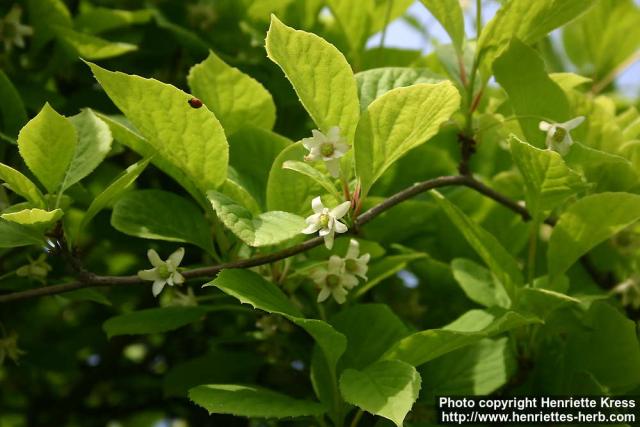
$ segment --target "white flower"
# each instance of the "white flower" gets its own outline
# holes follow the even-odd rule
[[[152,249],[148,250],[147,256],[154,269],[142,270],[138,272],[138,277],[144,280],[153,281],[152,291],[154,296],[159,295],[166,283],[170,286],[184,283],[185,279],[178,271],[178,267],[184,256],[185,250],[181,247],[170,255],[166,261],[162,261],[156,251]]]
[[[569,132],[577,127],[585,120],[585,116],[580,116],[563,123],[549,123],[545,121],[541,121],[539,124],[539,130],[547,132],[546,143],[547,147],[552,150],[555,151],[564,156],[569,152],[570,146],[574,143]]]
[[[319,230],[319,235],[324,237],[325,245],[329,250],[333,247],[334,237],[335,233],[345,233],[348,229],[346,225],[339,221],[349,210],[351,202],[347,201],[330,210],[323,205],[320,197],[317,197],[312,200],[312,206],[314,213],[306,219],[308,226],[300,232],[307,234],[312,234]]]
[[[311,277],[320,288],[320,292],[317,299],[318,302],[324,302],[331,294],[338,304],[345,303],[347,292],[358,284],[358,279],[353,275],[345,272],[345,265],[344,260],[337,256],[333,255],[329,260],[326,268],[322,267],[315,270],[311,273]]]
[[[4,43],[5,50],[10,51],[13,45],[21,48],[25,48],[25,43],[24,36],[30,36],[33,34],[33,30],[30,26],[22,25],[21,22],[22,9],[18,5],[14,5],[7,15],[0,21],[0,38]]]
[[[350,148],[344,141],[340,134],[340,128],[335,126],[330,128],[326,135],[318,130],[312,130],[313,137],[301,139],[304,146],[310,153],[306,156],[304,160],[311,161],[323,160],[330,174],[334,177],[338,177],[340,169],[340,160]]]
[[[364,254],[361,256],[359,256],[359,244],[357,240],[351,239],[346,255],[344,259],[345,267],[345,271],[356,276],[358,276],[365,280],[367,280],[366,274],[368,270],[368,263],[370,259],[370,254]]]
[[[632,276],[618,285],[612,289],[612,293],[621,295],[621,302],[623,306],[630,306],[637,310],[640,308],[640,273]]]

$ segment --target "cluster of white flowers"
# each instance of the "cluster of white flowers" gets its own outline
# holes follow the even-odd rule
[[[307,227],[300,232],[306,234],[312,234],[318,231],[320,236],[324,236],[325,246],[330,250],[333,246],[335,233],[345,233],[348,229],[346,225],[339,220],[345,216],[352,203],[348,201],[341,204],[332,209],[325,207],[322,202],[320,197],[317,197],[312,200],[312,208],[314,213],[306,219]]]
[[[570,133],[570,131],[576,128],[585,120],[585,116],[579,116],[566,122],[560,123],[549,123],[545,121],[541,121],[538,128],[542,131],[547,132],[546,144],[549,149],[557,152],[563,156],[568,153],[573,142]]]
[[[310,276],[320,289],[317,301],[322,302],[326,300],[329,296],[333,296],[337,303],[341,304],[345,302],[348,291],[358,285],[358,277],[367,280],[366,276],[370,254],[359,255],[359,244],[357,240],[351,239],[348,250],[344,259],[334,254],[330,257],[326,267],[322,267],[315,269]]]

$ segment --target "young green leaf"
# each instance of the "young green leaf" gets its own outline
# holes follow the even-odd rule
[[[628,193],[599,193],[582,198],[572,205],[560,216],[549,241],[548,252],[548,267],[551,280],[555,279],[569,269],[572,264],[594,247],[636,221],[640,220],[640,195]]]
[[[63,28],[61,27],[56,29],[57,36],[66,44],[76,51],[78,56],[87,60],[101,60],[115,57],[138,50],[137,46],[129,43],[117,42],[112,42],[96,36],[80,32],[75,31],[69,28]]]
[[[0,163],[0,180],[4,181],[10,190],[23,197],[38,207],[44,207],[44,201],[43,196],[39,189],[33,182],[20,172],[4,164]]]
[[[286,395],[262,388],[253,386],[222,384],[213,384],[211,385],[201,385],[189,390],[189,398],[198,405],[203,407],[211,414],[230,414],[243,417],[274,418],[278,419],[295,417],[318,416],[325,412],[325,408],[317,402],[295,399]]]
[[[209,56],[202,62],[192,67],[187,78],[189,86],[193,94],[203,101],[206,106],[214,113],[224,127],[227,137],[248,123],[253,126],[270,130],[274,125],[276,117],[275,105],[271,95],[260,83],[236,68],[227,64],[211,50]]]
[[[2,218],[8,221],[27,226],[32,226],[45,227],[53,225],[57,221],[65,214],[61,209],[57,209],[50,211],[35,208],[33,209],[25,209],[17,212],[5,213],[0,216]]]
[[[267,34],[266,45],[268,57],[281,67],[287,77],[291,82],[302,103],[320,130],[324,132],[337,125],[350,144],[353,140],[359,115],[359,106],[355,79],[352,70],[343,55],[332,45],[316,35],[288,27],[272,14],[271,25]]]
[[[553,210],[585,186],[580,175],[568,167],[560,154],[554,151],[537,149],[513,136],[510,141],[511,152],[514,162],[522,174],[525,191],[527,210],[538,220],[542,220]]]
[[[164,307],[141,310],[116,316],[111,318],[104,322],[103,329],[109,338],[120,335],[135,335],[159,333],[175,330],[188,324],[193,323],[203,318],[207,311],[206,308],[194,306],[175,306],[171,307]]]
[[[497,306],[507,308],[511,305],[510,299],[501,284],[495,281],[490,271],[484,267],[470,260],[460,258],[456,258],[451,263],[451,267],[453,275],[456,281],[471,300],[487,307]]]
[[[71,28],[73,24],[71,15],[65,4],[62,0],[28,0],[30,21],[34,28],[33,47],[36,51],[40,50],[46,43],[55,38],[57,33],[60,28]]]
[[[210,227],[200,209],[189,200],[175,194],[159,190],[139,190],[130,192],[122,196],[114,206],[111,218],[111,223],[114,228],[123,233],[141,238],[190,243],[198,246],[212,254],[213,250]]]
[[[192,97],[173,86],[155,80],[106,70],[94,64],[88,63],[96,78],[116,105],[146,138],[148,143],[168,161],[181,170],[204,192],[222,185],[226,179],[228,160],[228,146],[223,128],[214,115],[206,107],[195,109],[189,106],[187,101]]]
[[[477,342],[482,339],[494,336],[510,330],[534,323],[542,323],[540,319],[534,316],[513,311],[505,311],[500,315],[490,315],[489,324],[482,329],[470,331],[466,330],[457,330],[446,328],[425,330],[411,334],[398,342],[382,357],[387,360],[397,359],[408,363],[414,366],[418,366],[445,354]],[[479,323],[474,320],[474,324]]]
[[[422,144],[437,133],[441,125],[459,108],[460,98],[459,93],[449,81],[436,84],[420,84],[391,90],[370,104],[358,125],[355,142],[355,151],[356,171],[362,182],[363,195],[367,194],[372,185],[384,172],[392,164],[410,150]]]
[[[287,212],[279,211],[271,211],[255,216],[248,210],[220,192],[209,191],[207,195],[220,220],[238,237],[250,246],[256,247],[274,245],[297,236],[304,229],[306,224],[303,218]]]
[[[141,155],[143,157],[151,159],[151,163],[172,178],[179,184],[204,208],[208,208],[209,205],[204,196],[192,179],[179,167],[173,161],[166,158],[151,145],[146,139],[131,128],[131,124],[123,117],[110,117],[100,113],[99,116],[108,126],[115,140]]]
[[[370,31],[370,15],[374,13],[375,0],[360,0],[357,5],[351,1],[337,0],[328,0],[327,3],[330,8],[347,40],[351,52],[357,55],[363,48]]]
[[[107,124],[95,115],[89,108],[77,115],[69,118],[69,120],[76,129],[77,137],[77,142],[74,155],[65,174],[60,191],[64,191],[72,185],[78,182],[91,173],[105,158],[111,149],[112,137],[111,132]]]
[[[404,362],[396,360],[384,360],[372,364],[362,370],[348,369],[343,372],[340,379],[340,390],[345,400],[350,403],[357,406],[366,411],[393,421],[398,427],[402,427],[404,419],[418,397],[421,385],[421,377],[414,367]]]
[[[309,164],[304,162],[292,160],[287,160],[281,165],[285,169],[295,171],[312,179],[318,184],[324,188],[328,193],[332,195],[339,201],[342,197],[336,188],[335,184],[329,179],[328,174],[320,172],[320,171]]]
[[[640,180],[640,176],[632,163],[628,160],[621,156],[592,148],[578,142],[575,142],[571,147],[571,149],[565,158],[566,162],[577,170],[582,172],[589,183],[593,185],[592,191],[596,192],[613,191],[626,191],[630,190],[636,186]]]
[[[130,166],[104,190],[100,194],[94,198],[82,219],[79,230],[83,229],[100,211],[114,202],[125,190],[131,186],[148,165],[150,159],[144,159]]]
[[[420,0],[424,5],[440,23],[450,36],[453,44],[458,52],[462,52],[462,48],[464,41],[465,34],[463,13],[458,0]]]
[[[274,161],[270,171],[267,183],[266,198],[267,209],[272,211],[279,210],[294,213],[300,215],[308,213],[310,209],[312,199],[320,194],[323,190],[319,184],[310,178],[302,176],[295,172],[282,167],[285,162],[290,160],[297,161],[303,158],[306,153],[306,149],[298,142],[288,147],[281,152]]]
[[[77,142],[77,132],[69,120],[59,114],[47,103],[37,115],[23,127],[18,136],[18,145],[21,155],[29,168],[51,194],[57,191],[73,158]]]
[[[355,75],[357,84],[361,110],[365,110],[373,101],[392,89],[409,86],[420,83],[436,83],[442,81],[442,77],[427,69],[423,69],[399,67],[383,67],[360,72]]]
[[[478,42],[477,51],[477,57],[484,75],[488,78],[493,61],[502,53],[512,38],[516,37],[526,44],[533,44],[541,39],[553,30],[574,19],[593,5],[594,0],[537,0],[533,2],[529,0],[512,0],[505,3],[493,18],[483,29]]]
[[[527,141],[537,147],[545,147],[546,134],[539,130],[538,124],[542,120],[557,122],[564,122],[570,118],[570,110],[568,101],[564,92],[547,74],[543,60],[535,50],[516,39],[512,39],[506,51],[494,61],[493,68],[496,79],[508,94],[515,114],[519,117],[520,126]]]

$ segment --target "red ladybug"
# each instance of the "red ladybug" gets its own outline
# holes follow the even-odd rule
[[[193,108],[197,108],[195,109],[202,107],[203,104],[201,100],[197,98],[193,97],[195,98],[192,98],[187,101],[189,105]]]

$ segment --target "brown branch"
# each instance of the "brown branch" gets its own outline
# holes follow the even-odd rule
[[[531,217],[529,213],[524,206],[494,190],[469,175],[459,175],[457,176],[444,176],[417,183],[393,195],[360,215],[356,219],[353,229],[357,229],[398,204],[417,195],[436,188],[448,186],[466,186],[490,198],[515,212],[521,216],[523,220],[528,221]],[[85,288],[140,284],[148,282],[142,280],[137,275],[123,276],[100,276],[83,270],[81,276],[77,281],[7,294],[0,296],[0,303],[15,301],[63,293]],[[320,237],[316,237],[293,246],[268,254],[241,260],[188,270],[181,273],[188,279],[193,279],[214,276],[223,269],[242,268],[248,268],[268,264],[291,257],[309,250],[322,244],[324,240]],[[556,224],[552,218],[544,221],[551,225]]]

